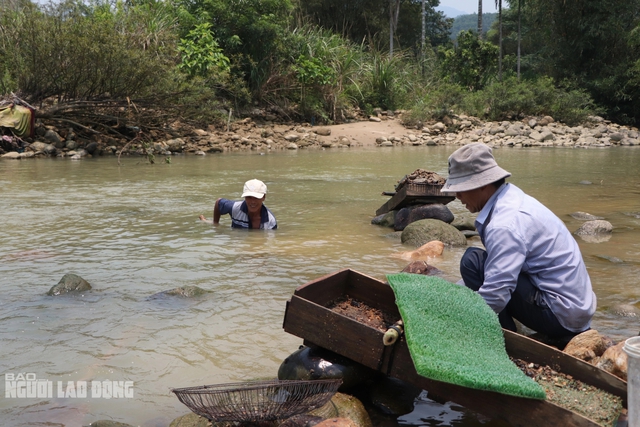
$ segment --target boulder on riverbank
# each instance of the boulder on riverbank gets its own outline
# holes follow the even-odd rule
[[[167,133],[151,132],[145,137],[154,143],[135,142],[124,138],[117,139],[109,135],[94,134],[91,140],[79,138],[73,130],[49,126],[37,125],[35,138],[27,138],[29,144],[23,152],[9,155],[0,149],[1,158],[22,159],[35,156],[71,157],[70,152],[82,148],[90,155],[170,155],[180,153],[219,153],[241,151],[265,152],[290,149],[316,149],[347,148],[357,146],[377,146],[381,147],[410,146],[462,145],[479,142],[495,147],[576,147],[584,148],[626,146],[640,146],[640,134],[637,128],[610,123],[596,117],[578,126],[569,127],[550,118],[525,118],[520,121],[485,122],[477,118],[463,115],[453,115],[443,122],[403,125],[402,112],[394,115],[380,115],[380,121],[356,120],[342,124],[318,127],[297,123],[285,124],[272,121],[266,116],[247,117],[223,127],[211,125],[203,129],[184,128]],[[47,146],[47,150],[42,150],[43,144]]]

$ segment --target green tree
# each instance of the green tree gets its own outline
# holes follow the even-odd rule
[[[277,63],[287,49],[283,44],[289,32],[293,6],[289,0],[265,0],[257,1],[235,0],[176,0],[191,16],[193,20],[200,22],[208,22],[215,31],[220,48],[229,59],[232,73],[243,78],[254,94],[260,94],[262,85],[272,76]],[[192,26],[190,22],[185,31],[185,36]]]
[[[386,50],[390,48],[390,42],[391,28],[394,28],[394,45],[400,49],[413,49],[418,55],[422,48],[422,0],[401,0],[395,1],[383,0],[363,1],[359,0],[351,1],[329,0],[299,0],[298,7],[303,18],[308,20],[312,23],[340,34],[356,43],[360,43],[364,41],[375,50]],[[445,17],[442,13],[435,10],[440,0],[425,0],[425,38],[428,45],[437,46],[446,43],[449,38],[450,30],[453,20]],[[390,18],[396,11],[395,6],[399,7],[397,25],[390,26]]]
[[[181,53],[181,61],[178,67],[189,75],[194,76],[198,75],[202,77],[207,77],[211,74],[217,72],[229,72],[229,60],[223,53],[213,35],[210,23],[197,24],[194,29],[189,32],[185,38],[181,39],[178,49]]]
[[[18,8],[3,8],[0,12],[0,61],[26,99],[35,103],[49,97],[55,97],[60,101],[105,97],[122,98],[148,95],[166,81],[174,64],[176,35],[170,24],[150,38],[143,22],[149,15],[150,11],[138,10],[134,14],[120,2],[113,7],[107,3],[90,5],[70,0],[61,3],[42,6],[27,2]]]
[[[637,51],[628,45],[630,32],[637,26],[640,19],[640,0],[631,0],[623,2],[611,0],[568,0],[561,2],[550,0],[528,0],[521,6],[523,70],[538,75],[550,76],[557,82],[570,82],[574,88],[585,88],[592,96],[597,104],[606,106],[609,117],[623,121],[633,120],[636,116],[635,88],[629,84],[629,73],[637,57]],[[516,10],[505,13],[505,30],[512,32],[511,39],[515,40],[517,15]],[[514,54],[517,45],[513,42],[509,48],[506,43],[504,47]],[[508,2],[515,5],[516,0]]]
[[[473,31],[464,31],[459,33],[456,46],[447,49],[441,48],[439,53],[445,78],[466,88],[471,91],[482,89],[490,80],[494,76],[498,53],[498,47],[491,43],[483,41]]]

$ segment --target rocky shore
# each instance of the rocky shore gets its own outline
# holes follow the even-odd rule
[[[80,138],[72,130],[39,125],[34,138],[25,140],[22,150],[0,153],[4,159],[20,159],[36,157],[62,157],[76,160],[91,156],[112,155],[121,156],[132,155],[147,156],[152,161],[157,156],[169,156],[177,154],[205,155],[219,153],[245,151],[267,152],[285,150],[344,148],[364,146],[390,147],[395,146],[424,146],[463,145],[474,142],[480,142],[494,146],[533,147],[565,147],[586,148],[628,146],[640,146],[640,133],[637,128],[612,123],[600,117],[590,117],[589,121],[577,126],[570,126],[557,122],[551,117],[531,117],[516,121],[488,122],[465,115],[445,117],[443,121],[405,125],[402,112],[381,112],[366,119],[344,124],[325,126],[312,126],[308,124],[282,124],[265,120],[259,116],[236,121],[222,128],[213,126],[203,129],[182,130],[180,136],[152,135],[146,141],[142,138],[128,142],[97,134],[92,140]]]

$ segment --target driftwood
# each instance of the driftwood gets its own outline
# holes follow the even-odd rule
[[[181,97],[184,93],[176,93],[135,99],[127,98],[119,99],[72,100],[57,102],[43,102],[38,108],[30,105],[15,94],[0,99],[0,106],[12,103],[27,106],[34,110],[36,119],[47,125],[59,126],[63,125],[73,129],[79,136],[87,138],[99,134],[109,135],[126,143],[132,142],[141,135],[153,132],[157,135],[168,135],[175,136],[177,130],[170,127],[171,123],[178,121],[185,126],[191,126],[189,119],[181,116],[182,110],[180,105],[173,104],[172,100]]]

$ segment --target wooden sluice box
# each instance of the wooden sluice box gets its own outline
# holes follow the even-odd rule
[[[384,331],[339,313],[330,308],[336,300],[351,298],[386,313],[392,318],[401,319],[391,287],[386,283],[350,269],[344,269],[317,279],[298,287],[287,303],[283,325],[285,331],[303,339],[306,345],[315,345],[331,351],[384,374],[407,382],[428,391],[430,396],[436,396],[437,400],[454,402],[493,419],[501,419],[514,426],[538,426],[595,427],[599,424],[577,413],[550,402],[511,396],[494,392],[478,390],[433,380],[420,376],[416,371],[403,334],[392,346],[384,346],[383,341]],[[616,376],[549,346],[519,334],[504,330],[506,349],[509,356],[531,363],[549,366],[586,384],[591,385],[621,398],[626,409],[627,384]],[[627,426],[626,417],[622,414],[615,425],[620,427]]]

